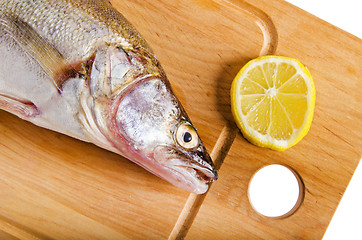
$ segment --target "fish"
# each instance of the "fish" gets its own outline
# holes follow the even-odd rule
[[[209,189],[209,183],[217,179],[218,175],[210,156],[179,100],[175,95],[170,83],[159,61],[146,41],[130,22],[107,1],[103,0],[0,0],[0,57],[3,61],[0,65],[0,108],[38,126],[52,130],[95,145],[123,156],[159,177],[184,190],[198,194],[203,194]]]

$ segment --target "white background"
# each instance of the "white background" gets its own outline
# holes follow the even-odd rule
[[[362,165],[361,161],[354,175],[331,222],[323,239],[324,240],[345,240],[362,240]],[[338,27],[362,39],[362,0],[285,0]],[[361,89],[356,90],[361,92]]]

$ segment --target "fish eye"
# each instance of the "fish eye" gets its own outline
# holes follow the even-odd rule
[[[179,145],[183,147],[183,148],[190,149],[197,147],[199,144],[199,138],[196,131],[190,124],[185,123],[178,126],[176,133],[176,139]]]

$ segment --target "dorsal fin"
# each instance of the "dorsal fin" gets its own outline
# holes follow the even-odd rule
[[[4,30],[10,34],[14,39],[22,47],[24,51],[37,61],[43,69],[51,78],[53,82],[57,89],[61,92],[62,90],[62,84],[68,79],[77,75],[76,71],[52,45],[45,39],[41,36],[28,24],[15,16],[6,14],[0,17],[0,23],[4,28]]]

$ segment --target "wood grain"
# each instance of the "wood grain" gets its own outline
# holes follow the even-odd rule
[[[268,14],[276,26],[279,36],[279,42],[276,54],[294,57],[302,61],[310,70],[316,83],[317,97],[315,115],[311,129],[307,136],[296,146],[284,152],[277,152],[252,146],[239,135],[234,142],[229,154],[220,170],[220,180],[214,183],[189,232],[187,239],[321,239],[353,173],[361,157],[362,143],[361,134],[362,130],[360,122],[362,118],[361,109],[361,90],[362,84],[360,80],[362,57],[362,43],[360,39],[342,31],[311,15],[282,1],[250,1]],[[247,196],[247,186],[253,174],[261,167],[273,163],[284,164],[291,167],[299,173],[305,185],[305,198],[300,208],[291,217],[280,219],[274,219],[261,216],[252,209]]]
[[[307,66],[314,77],[317,93],[315,115],[310,132],[298,145],[284,152],[276,152],[251,145],[238,133],[220,169],[220,178],[212,186],[185,239],[321,239],[361,157],[362,141],[361,81],[362,45],[361,40],[281,0],[251,0],[247,2],[266,13],[265,17],[274,23],[279,36],[276,54],[297,58]],[[152,175],[124,158],[94,146],[45,129],[39,128],[0,110],[0,238],[41,239],[167,239],[177,221],[189,194]],[[123,0],[115,0],[111,3],[131,21],[154,49],[170,80],[173,87],[209,150],[216,144],[223,129],[233,122],[230,110],[229,91],[232,79],[240,68],[249,60],[258,56],[263,46],[265,32],[255,24],[255,16],[247,17],[246,12],[231,8],[230,4],[247,4],[242,1],[235,1],[177,0]],[[260,216],[250,206],[247,196],[247,187],[251,177],[258,168],[271,163],[278,163],[287,165],[299,173],[305,185],[305,198],[300,208],[292,216],[282,219],[272,219]]]

